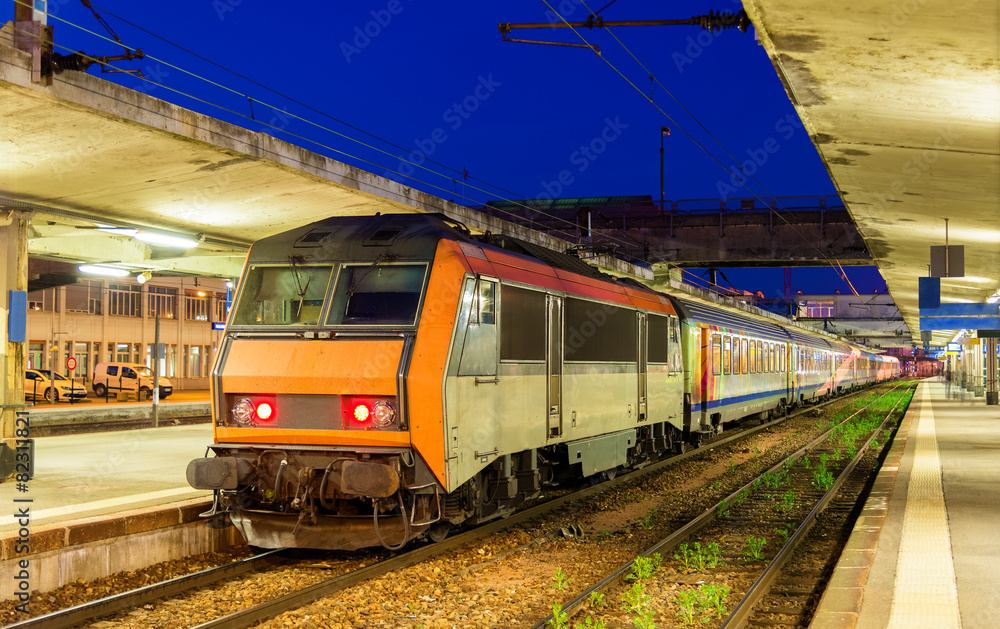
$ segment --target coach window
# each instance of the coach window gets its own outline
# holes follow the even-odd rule
[[[754,341],[750,339],[749,343],[748,366],[748,373],[757,373],[756,364],[756,345]]]
[[[757,373],[764,373],[766,370],[765,354],[764,349],[764,345],[762,341],[756,341],[757,351]]]
[[[741,373],[748,373],[748,358],[747,351],[748,353],[747,341],[746,339],[741,339]]]
[[[768,343],[768,372],[775,372],[775,345],[772,343]]]
[[[733,339],[733,373],[737,374],[741,373],[741,366],[740,359],[741,355],[740,348],[741,340],[737,337]]]
[[[714,375],[719,375],[721,372],[722,358],[722,344],[721,337],[717,336],[712,336],[712,367]]]
[[[725,337],[723,343],[723,373],[728,374],[732,373],[732,339],[728,337]]]

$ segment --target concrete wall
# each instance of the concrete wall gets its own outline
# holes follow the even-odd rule
[[[31,591],[48,592],[79,579],[90,581],[116,573],[141,569],[160,562],[211,552],[221,551],[244,543],[235,528],[211,529],[197,515],[210,507],[210,501],[199,499],[154,508],[122,512],[113,516],[102,516],[31,529],[29,554],[17,554],[17,532],[4,533],[0,538],[0,573],[14,575],[19,571],[18,562],[27,559]],[[13,600],[15,588],[2,588],[0,600]]]

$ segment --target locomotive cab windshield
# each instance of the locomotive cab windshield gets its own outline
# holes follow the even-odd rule
[[[327,326],[412,326],[416,323],[428,266],[425,262],[388,263],[378,259],[373,262],[328,264],[259,264],[248,267],[243,289],[232,319],[232,326],[315,326],[324,321]],[[323,320],[324,305],[331,279],[334,284],[331,306]]]

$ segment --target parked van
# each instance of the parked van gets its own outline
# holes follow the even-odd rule
[[[119,391],[138,392],[140,398],[150,398],[153,386],[151,369],[142,364],[111,362],[97,364],[94,371],[92,385],[93,390],[98,397],[104,397],[105,393],[109,391],[113,394]],[[161,376],[158,380],[160,399],[166,399],[172,392],[172,385],[168,379]]]

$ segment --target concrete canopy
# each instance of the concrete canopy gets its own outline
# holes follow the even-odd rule
[[[884,278],[904,320],[919,344],[918,277],[927,277],[931,245],[945,245],[945,217],[948,221],[949,244],[965,246],[965,276],[941,279],[942,303],[982,302],[1000,288],[1000,26],[1000,5],[994,0],[909,0],[902,2],[791,0],[745,0],[744,4],[773,63]],[[951,339],[953,332],[934,332],[934,345]]]
[[[31,56],[6,45],[0,37],[0,203],[0,208],[30,213],[29,255],[74,262],[107,263],[134,270],[237,278],[248,250],[254,240],[332,216],[408,212],[441,212],[479,232],[486,231],[513,236],[556,250],[565,250],[570,243],[480,213],[272,137],[214,119],[87,74],[70,71],[57,75],[49,88],[30,83]],[[194,237],[200,244],[188,250],[142,243],[129,236],[98,231],[98,225],[136,228]],[[652,277],[651,271],[606,256],[591,261],[614,274]]]

